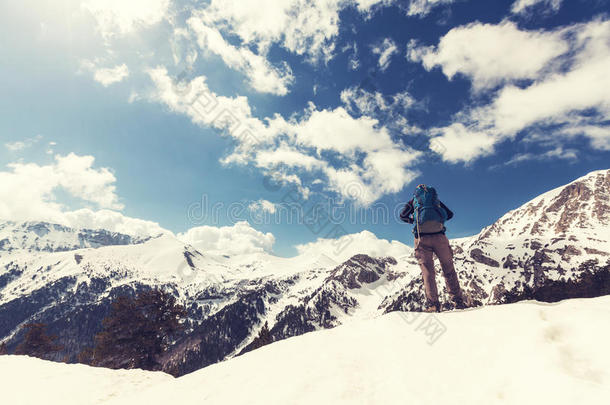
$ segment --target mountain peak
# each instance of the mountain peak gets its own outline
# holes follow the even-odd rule
[[[149,239],[133,237],[128,235],[101,229],[96,230],[71,228],[63,225],[39,221],[31,221],[21,222],[7,221],[0,223],[0,252],[26,251],[31,252],[54,252],[67,251],[85,248],[93,248],[116,245],[127,245],[141,243]]]
[[[481,232],[479,239],[497,238],[512,239],[526,235],[537,237],[553,236],[569,234],[586,233],[592,237],[596,234],[603,235],[609,235],[610,217],[610,169],[605,169],[592,172],[566,185],[556,188],[537,197],[518,208],[507,213],[492,225]]]

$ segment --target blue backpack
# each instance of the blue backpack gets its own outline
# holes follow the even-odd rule
[[[421,225],[425,222],[432,221],[443,223],[447,220],[448,213],[441,207],[436,190],[421,183],[415,190],[413,199],[414,213],[414,218],[417,224]]]

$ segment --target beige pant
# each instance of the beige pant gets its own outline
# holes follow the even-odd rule
[[[415,238],[415,255],[418,260],[422,273],[425,288],[426,298],[429,304],[435,304],[439,301],[435,275],[433,254],[436,254],[441,264],[442,271],[449,294],[455,299],[462,298],[462,293],[454,266],[453,261],[453,253],[448,240],[444,234],[437,234],[433,235],[420,235],[420,238]]]

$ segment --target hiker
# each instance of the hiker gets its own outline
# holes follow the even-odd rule
[[[453,253],[445,233],[444,222],[453,217],[453,212],[439,200],[436,190],[432,187],[420,183],[415,190],[413,197],[405,206],[400,214],[401,221],[416,225],[413,227],[415,254],[422,272],[426,296],[426,305],[424,312],[440,312],[441,308],[435,278],[435,271],[433,253],[437,256],[441,264],[443,274],[454,308],[461,309],[466,307],[453,262]]]

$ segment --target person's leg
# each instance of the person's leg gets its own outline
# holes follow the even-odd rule
[[[415,239],[415,254],[421,269],[425,290],[427,305],[438,305],[438,293],[435,278],[435,273],[433,257],[433,248],[428,243],[429,236],[423,236]]]
[[[442,234],[434,235],[431,245],[441,264],[443,274],[449,294],[454,302],[462,301],[463,297],[458,278],[454,267],[453,258],[453,253],[448,240],[446,236]]]

